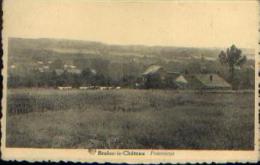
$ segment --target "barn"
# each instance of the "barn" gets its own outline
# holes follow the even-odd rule
[[[187,78],[189,82],[189,86],[192,88],[199,89],[221,89],[223,90],[232,89],[232,86],[221,77],[217,74],[213,74],[215,73],[211,74],[198,74],[190,75],[189,78],[185,77]]]

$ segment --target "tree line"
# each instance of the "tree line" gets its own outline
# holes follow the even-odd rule
[[[29,73],[31,74],[21,75],[15,75],[10,73],[8,76],[8,87],[12,88],[25,87],[47,87],[68,86],[76,87],[85,86],[91,86],[89,85],[96,86],[125,86],[134,87],[136,81],[136,77],[131,76],[127,75],[123,76],[122,79],[118,80],[113,80],[107,75],[100,73],[93,74],[89,68],[82,70],[81,74],[73,74],[66,71],[65,70],[63,74],[58,74],[54,71],[50,72],[40,72],[36,70],[31,72]]]

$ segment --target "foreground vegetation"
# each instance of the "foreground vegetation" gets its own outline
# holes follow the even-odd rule
[[[52,89],[17,89],[8,91],[7,144],[8,147],[73,148],[142,148],[187,149],[253,149],[254,145],[254,96],[253,92],[217,93],[202,93],[191,91],[157,90],[136,90],[130,89],[103,91],[96,90],[90,91],[71,90],[69,91],[60,91]]]

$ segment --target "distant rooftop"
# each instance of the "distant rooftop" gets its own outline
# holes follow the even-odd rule
[[[161,69],[162,69],[162,67],[158,65],[152,65],[148,67],[143,74],[144,75],[149,75],[153,74],[157,72]]]

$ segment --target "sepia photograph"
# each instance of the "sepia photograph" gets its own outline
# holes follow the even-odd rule
[[[151,151],[150,155],[167,155],[169,160],[176,154],[177,161],[178,151],[197,151],[251,152],[245,157],[229,158],[236,161],[243,160],[254,161],[258,148],[258,102],[256,77],[258,73],[257,59],[258,49],[258,1],[252,1],[187,1],[125,1],[51,0],[10,0],[3,2],[4,15],[3,19],[4,67],[2,74],[4,78],[4,97],[1,101],[4,105],[2,124],[3,128],[2,147],[3,156],[8,149],[16,151],[29,149],[46,149],[55,151],[78,150],[87,151],[89,155],[104,156],[147,156],[146,151]],[[9,158],[25,158],[9,154]],[[39,160],[35,156],[33,160]]]

